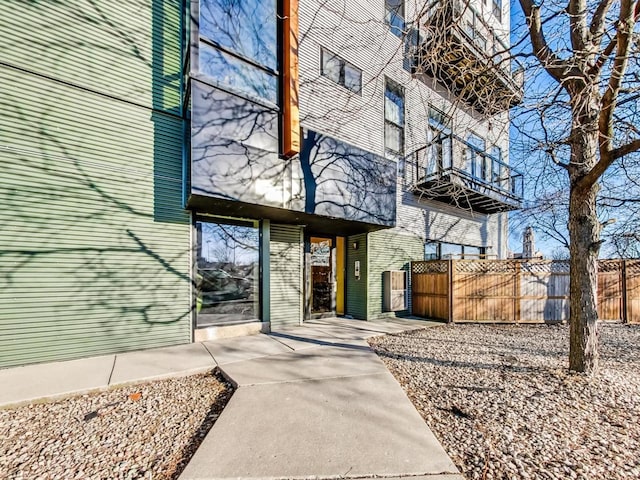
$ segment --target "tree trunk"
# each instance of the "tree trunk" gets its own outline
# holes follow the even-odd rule
[[[572,164],[569,169],[571,184],[569,212],[570,256],[570,370],[594,375],[598,368],[597,303],[597,262],[600,246],[600,235],[601,225],[597,215],[596,203],[599,187],[597,183],[587,188],[577,188],[576,183],[597,161],[597,133],[582,131],[582,135],[572,144]]]

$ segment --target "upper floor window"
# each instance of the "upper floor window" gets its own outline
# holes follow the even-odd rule
[[[500,23],[502,20],[502,0],[493,0],[493,10],[492,8],[493,14]]]
[[[427,144],[426,155],[426,173],[429,174],[452,167],[452,146],[450,134],[451,134],[451,117],[440,110],[430,106],[428,113]]]
[[[487,49],[487,39],[485,35],[486,31],[486,27],[483,25],[479,15],[472,9],[470,9],[471,14],[470,18],[466,21],[465,28],[465,32],[478,48],[485,52]]]
[[[467,162],[467,172],[477,179],[485,180],[489,180],[489,169],[488,160],[485,154],[486,144],[485,140],[481,137],[473,133],[470,133],[467,138],[466,160]]]
[[[322,75],[341,85],[355,93],[361,93],[362,83],[362,71],[342,58],[323,48],[321,50],[321,71]]]
[[[238,93],[260,98],[277,104],[278,81],[276,0],[200,0],[199,39],[199,68],[201,72],[211,77],[223,88],[228,88]]]
[[[391,32],[398,37],[402,37],[405,27],[405,11],[404,0],[385,0],[386,13],[385,20],[390,27]]]
[[[404,150],[404,92],[401,86],[389,79],[385,78],[385,102],[384,106],[385,116],[385,149],[392,153],[401,155]]]
[[[434,130],[439,132],[450,133],[451,129],[451,117],[435,107],[429,106],[428,113],[428,118],[429,126]]]

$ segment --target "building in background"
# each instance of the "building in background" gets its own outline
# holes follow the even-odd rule
[[[312,317],[342,315],[364,320],[410,313],[408,276],[386,271],[407,271],[410,261],[427,258],[507,256],[507,212],[520,206],[521,177],[508,166],[508,108],[520,100],[523,89],[506,54],[509,36],[509,5],[445,1],[427,10],[424,2],[283,0],[110,2],[104,1],[68,5],[33,2],[0,5],[0,110],[0,196],[2,204],[0,227],[0,367],[190,342],[195,340],[299,324]]]

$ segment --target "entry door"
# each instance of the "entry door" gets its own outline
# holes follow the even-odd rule
[[[309,241],[310,263],[309,267],[310,307],[310,313],[313,315],[319,315],[324,314],[335,315],[336,304],[335,291],[335,240],[331,237],[310,236]]]

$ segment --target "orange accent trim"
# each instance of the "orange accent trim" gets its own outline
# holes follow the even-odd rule
[[[283,97],[282,101],[283,117],[283,132],[282,136],[283,148],[283,153],[287,158],[300,152],[301,141],[300,134],[299,107],[299,88],[298,55],[299,30],[298,17],[298,0],[283,0],[283,12],[284,16],[283,27]]]
[[[336,314],[340,315],[344,315],[345,311],[344,279],[345,279],[345,237],[337,237],[336,242],[336,263],[335,261],[336,269],[335,275],[336,281]]]

